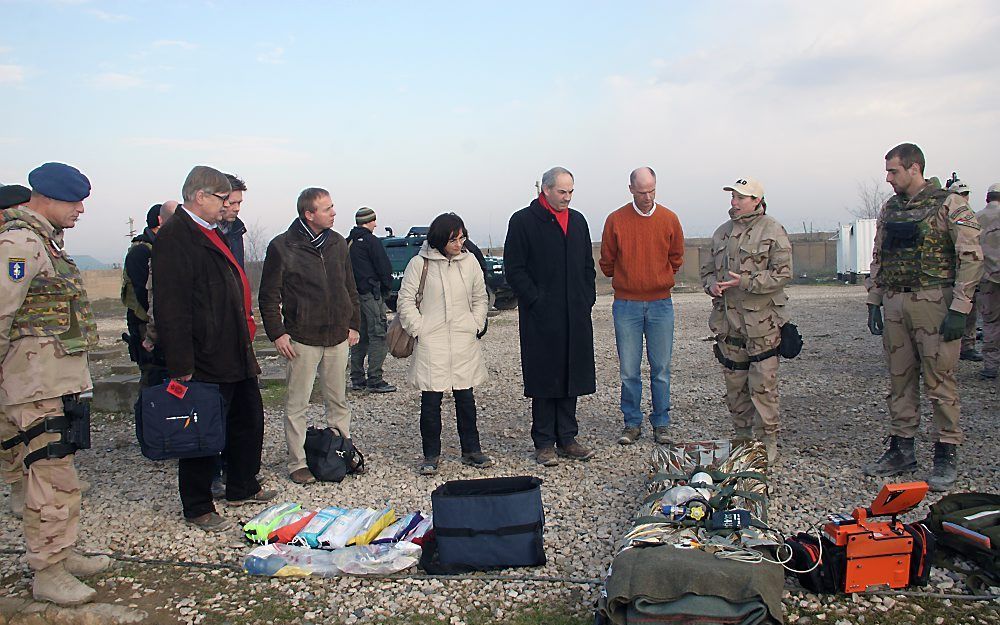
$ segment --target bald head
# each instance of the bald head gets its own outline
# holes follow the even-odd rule
[[[653,170],[648,167],[641,167],[632,171],[630,175],[630,180],[629,189],[634,201],[636,207],[644,213],[648,213],[654,209],[655,205],[656,178]]]
[[[171,200],[162,203],[159,214],[159,225],[162,226],[173,216],[179,204],[178,202]]]

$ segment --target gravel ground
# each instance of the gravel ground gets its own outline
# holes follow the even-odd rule
[[[267,410],[262,477],[286,499],[300,502],[305,507],[394,505],[398,511],[430,510],[430,491],[447,479],[536,474],[544,479],[546,566],[506,573],[572,578],[602,578],[631,516],[645,492],[644,480],[652,444],[648,429],[638,444],[625,448],[614,443],[621,429],[617,361],[609,296],[600,297],[594,312],[598,392],[579,401],[580,440],[598,451],[593,461],[541,468],[532,461],[529,401],[522,396],[515,310],[493,316],[484,344],[491,381],[476,390],[482,446],[498,463],[484,472],[461,465],[453,417],[445,422],[441,471],[434,477],[418,476],[414,468],[420,457],[419,392],[405,387],[405,362],[387,359],[386,378],[402,389],[387,395],[352,394],[354,440],[367,457],[369,473],[337,484],[294,485],[286,477],[280,402]],[[778,528],[789,533],[808,530],[827,514],[867,504],[883,482],[862,476],[858,467],[881,452],[888,422],[884,399],[888,380],[880,340],[867,334],[863,288],[800,286],[789,288],[791,314],[807,341],[799,359],[781,363],[782,462],[773,472],[770,517]],[[184,588],[120,570],[99,582],[103,600],[136,605],[167,618],[196,623],[251,617],[262,622],[393,620],[393,614],[433,615],[457,622],[470,611],[482,611],[499,620],[511,612],[542,604],[563,613],[586,615],[596,596],[596,586],[577,583],[414,580],[251,580],[239,572],[211,571],[183,573]],[[182,524],[174,462],[150,463],[140,455],[129,416],[99,415],[93,431],[93,449],[77,456],[81,474],[94,485],[84,499],[80,546],[86,550],[157,559],[238,564],[250,547],[236,531],[226,536],[207,535]],[[721,373],[706,339],[709,298],[699,292],[674,295],[676,319],[672,385],[672,432],[675,440],[699,440],[730,435]],[[960,451],[961,470],[956,490],[998,491],[997,385],[978,380],[979,363],[960,362],[958,372],[967,442]],[[823,599],[791,589],[784,597],[788,622],[860,622],[857,614],[883,612],[905,605],[923,610],[920,604],[876,597]],[[0,554],[0,582],[9,596],[27,596],[29,575],[21,557]],[[935,569],[929,591],[966,593],[963,573]],[[912,478],[925,479],[931,462],[930,415],[924,405],[924,428],[917,444],[921,468]],[[1,515],[0,540],[7,546],[22,545],[20,526],[11,516]],[[234,519],[246,520],[263,506],[219,510]],[[927,512],[926,502],[904,519],[921,519]],[[285,610],[261,612],[258,607],[277,603]],[[995,602],[979,618],[996,619]],[[453,404],[446,398],[443,414],[454,415]],[[102,322],[102,332],[117,327],[111,320]],[[322,407],[313,405],[310,414],[320,418]],[[277,360],[261,363],[270,370]]]

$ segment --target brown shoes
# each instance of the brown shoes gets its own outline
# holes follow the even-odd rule
[[[557,466],[559,462],[557,458],[555,449],[551,447],[545,447],[547,448],[536,449],[535,454],[535,459],[538,464],[548,467]]]
[[[185,519],[186,523],[193,525],[207,532],[223,532],[228,530],[233,527],[233,522],[230,520],[221,516],[215,512],[211,512],[195,517]]]
[[[307,467],[303,467],[294,471],[290,474],[290,478],[294,483],[302,485],[310,484],[316,482],[316,479]]]
[[[557,448],[556,452],[559,456],[571,459],[585,461],[594,456],[595,452],[574,440],[567,445]]]
[[[635,427],[625,427],[621,436],[617,439],[618,444],[625,446],[633,444],[641,437],[641,428]]]

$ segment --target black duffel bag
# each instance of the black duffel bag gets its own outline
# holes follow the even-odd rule
[[[542,481],[534,476],[449,481],[435,489],[432,494],[434,541],[425,544],[421,565],[429,573],[457,573],[466,571],[543,565],[546,561],[543,546],[544,515],[540,488]]]
[[[343,437],[339,431],[329,428],[320,429],[313,427],[308,427],[306,434],[304,448],[307,466],[314,477],[319,481],[340,482],[350,473],[361,473],[365,470],[363,454],[353,445],[352,439]]]
[[[212,456],[222,452],[226,443],[226,426],[223,398],[216,384],[193,381],[178,383],[170,381],[162,384],[142,389],[135,407],[135,421],[136,435],[143,455],[152,460],[188,458]],[[173,383],[177,393],[184,393],[181,398],[167,389]]]
[[[778,347],[778,353],[782,358],[791,359],[797,357],[800,353],[804,343],[803,339],[796,325],[790,322],[786,322],[780,329],[780,343]]]

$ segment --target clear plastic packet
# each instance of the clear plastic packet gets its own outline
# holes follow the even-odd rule
[[[384,575],[397,573],[413,566],[419,561],[421,548],[411,543],[403,543],[353,546],[332,551],[318,550],[293,545],[273,544],[256,547],[244,558],[243,567],[248,574],[277,577],[308,576],[334,577],[345,574],[356,575]]]
[[[371,544],[377,544],[398,542],[418,524],[424,519],[419,512],[414,512],[408,514],[397,520],[382,530],[375,539],[371,540]]]
[[[243,527],[244,534],[249,540],[259,543],[267,543],[269,535],[285,516],[300,509],[300,504],[291,502],[286,502],[269,506],[245,523]]]
[[[374,510],[367,508],[354,508],[346,511],[327,527],[323,531],[316,539],[320,549],[336,549],[343,548],[350,540],[354,538],[372,515],[379,514]]]
[[[419,545],[422,545],[426,534],[433,528],[433,514],[429,514],[424,518],[401,540]]]
[[[380,511],[368,516],[358,533],[352,539],[348,541],[348,545],[367,545],[386,527],[390,524],[395,521],[396,517],[394,510],[390,507],[386,507]]]
[[[347,509],[336,507],[327,507],[318,511],[315,517],[306,524],[290,542],[290,544],[305,547],[317,548],[319,542],[319,537],[330,525],[334,523],[346,513]]]

